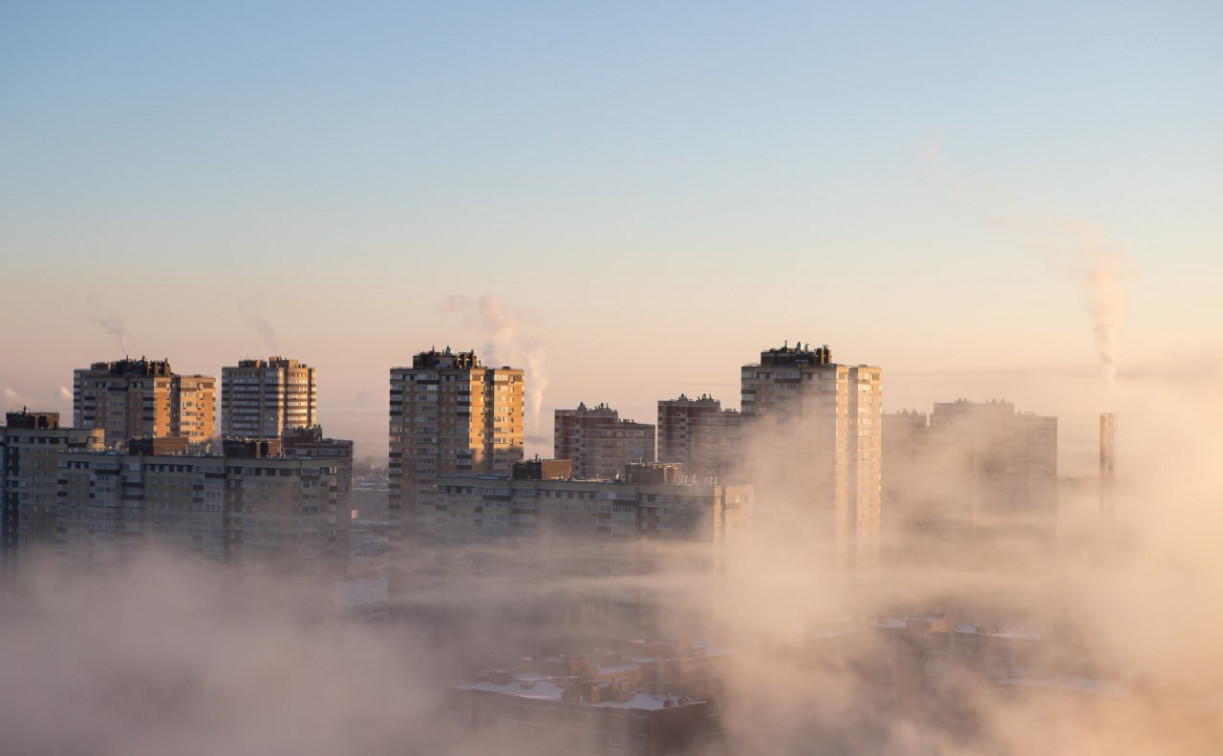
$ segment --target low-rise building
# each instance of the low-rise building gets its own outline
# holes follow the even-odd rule
[[[713,702],[684,691],[688,688],[708,689],[710,677],[703,648],[688,644],[689,658],[643,656],[631,653],[607,653],[576,657],[557,657],[527,660],[526,669],[485,671],[475,681],[453,688],[448,710],[453,725],[489,750],[506,754],[666,754],[697,748],[716,737],[717,718]],[[694,670],[689,679],[673,672],[681,668]],[[653,650],[638,642],[638,652]]]

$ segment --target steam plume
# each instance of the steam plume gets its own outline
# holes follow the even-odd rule
[[[258,310],[256,302],[252,299],[248,299],[243,303],[242,308],[244,315],[245,324],[264,340],[265,346],[271,353],[276,354],[280,352],[277,336],[271,324]]]
[[[449,298],[443,308],[444,313],[465,315],[468,325],[478,329],[483,340],[480,351],[486,364],[497,366],[521,363],[527,372],[527,413],[530,418],[529,434],[538,436],[545,392],[549,384],[547,373],[546,350],[541,341],[520,337],[521,320],[507,309],[499,298],[491,294],[483,294],[477,302],[464,295],[455,295]]]
[[[923,179],[938,186],[952,202],[961,205],[987,225],[1024,238],[1025,242],[1041,249],[1057,249],[1064,255],[1070,246],[1069,261],[1073,276],[1082,288],[1088,313],[1092,316],[1098,351],[1106,383],[1112,386],[1120,362],[1119,337],[1126,309],[1125,281],[1129,271],[1128,258],[1123,248],[1107,244],[1101,231],[1090,223],[1067,219],[1059,213],[1037,214],[1017,208],[1018,203],[1003,196],[997,189],[951,164],[940,145],[930,143],[918,154],[917,171]],[[1051,261],[1059,268],[1066,267],[1067,258],[1063,257]]]
[[[88,299],[88,305],[91,311],[90,322],[104,331],[112,337],[124,356],[130,355],[129,338],[124,319],[113,312],[106,311],[104,306],[97,297],[90,295]]]
[[[1100,241],[1098,234],[1089,231],[1084,250],[1085,269],[1083,280],[1088,309],[1093,318],[1100,359],[1102,363],[1106,382],[1111,386],[1114,381],[1120,360],[1119,347],[1119,335],[1127,304],[1123,282],[1125,275],[1125,256],[1122,250],[1108,247]]]

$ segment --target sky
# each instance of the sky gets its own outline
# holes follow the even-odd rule
[[[320,418],[328,434],[357,439],[359,457],[384,455],[389,370],[431,346],[472,349],[528,370],[541,402],[527,451],[548,453],[552,408],[605,401],[635,420],[652,421],[657,399],[707,392],[738,407],[738,367],[784,341],[831,345],[836,361],[883,366],[885,410],[928,409],[936,400],[1008,398],[1022,409],[1060,416],[1064,472],[1087,473],[1096,413],[1140,398],[1143,375],[1218,371],[1223,344],[1223,87],[1223,7],[1216,3],[791,3],[250,3],[5,3],[0,12],[0,406],[69,410],[72,369],[130,354],[169,359],[176,372],[214,374],[241,358],[282,354],[318,367]],[[1101,351],[1116,361],[1112,383]]]

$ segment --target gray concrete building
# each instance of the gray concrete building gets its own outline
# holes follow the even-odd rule
[[[104,429],[60,428],[58,413],[21,411],[6,413],[6,425],[0,428],[0,571],[16,569],[30,557],[53,550],[57,538],[58,462],[62,454],[83,451],[101,451],[104,447]]]

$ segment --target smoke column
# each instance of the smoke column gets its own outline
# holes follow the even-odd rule
[[[92,294],[88,299],[88,304],[92,312],[90,316],[90,322],[104,331],[111,336],[125,357],[130,354],[129,343],[129,338],[124,319],[113,313],[104,313],[102,303]]]
[[[487,341],[482,347],[487,363],[494,366],[509,364],[510,354],[513,350],[518,323],[507,315],[500,300],[493,295],[485,294],[480,299],[477,305],[479,320],[486,335]]]
[[[1120,359],[1119,348],[1119,336],[1125,313],[1127,302],[1123,285],[1125,262],[1124,252],[1117,249],[1109,249],[1099,242],[1096,234],[1091,232],[1085,249],[1086,269],[1084,282],[1089,312],[1093,319],[1100,360],[1103,366],[1105,379],[1109,386],[1114,383]]]
[[[534,348],[526,357],[526,367],[531,376],[528,385],[528,409],[531,419],[531,435],[540,436],[540,424],[544,395],[549,383],[545,370],[545,358],[542,346]]]
[[[939,144],[933,143],[920,150],[916,168],[921,179],[940,189],[950,201],[976,217],[987,226],[1018,237],[1027,245],[1055,253],[1051,261],[1058,269],[1069,268],[1082,289],[1086,307],[1092,319],[1105,380],[1108,386],[1113,386],[1120,361],[1119,336],[1127,305],[1124,284],[1130,273],[1130,264],[1124,248],[1107,245],[1103,233],[1091,223],[1067,217],[1059,212],[1035,212],[1013,198],[1009,198],[995,186],[965,172],[950,162]]]
[[[546,349],[540,341],[520,338],[521,321],[510,313],[499,298],[490,294],[483,294],[477,303],[462,295],[454,295],[444,304],[443,311],[451,314],[460,313],[466,316],[469,324],[479,329],[482,338],[481,355],[486,364],[494,366],[511,365],[521,361],[527,373],[527,413],[531,419],[529,435],[538,436],[545,392],[550,382],[547,376]]]
[[[11,409],[15,409],[19,401],[19,395],[13,389],[6,387],[0,387],[0,411],[7,411]]]
[[[268,320],[260,314],[254,300],[246,300],[242,306],[245,317],[245,324],[263,339],[266,347],[273,354],[279,354],[280,350],[276,333]]]

